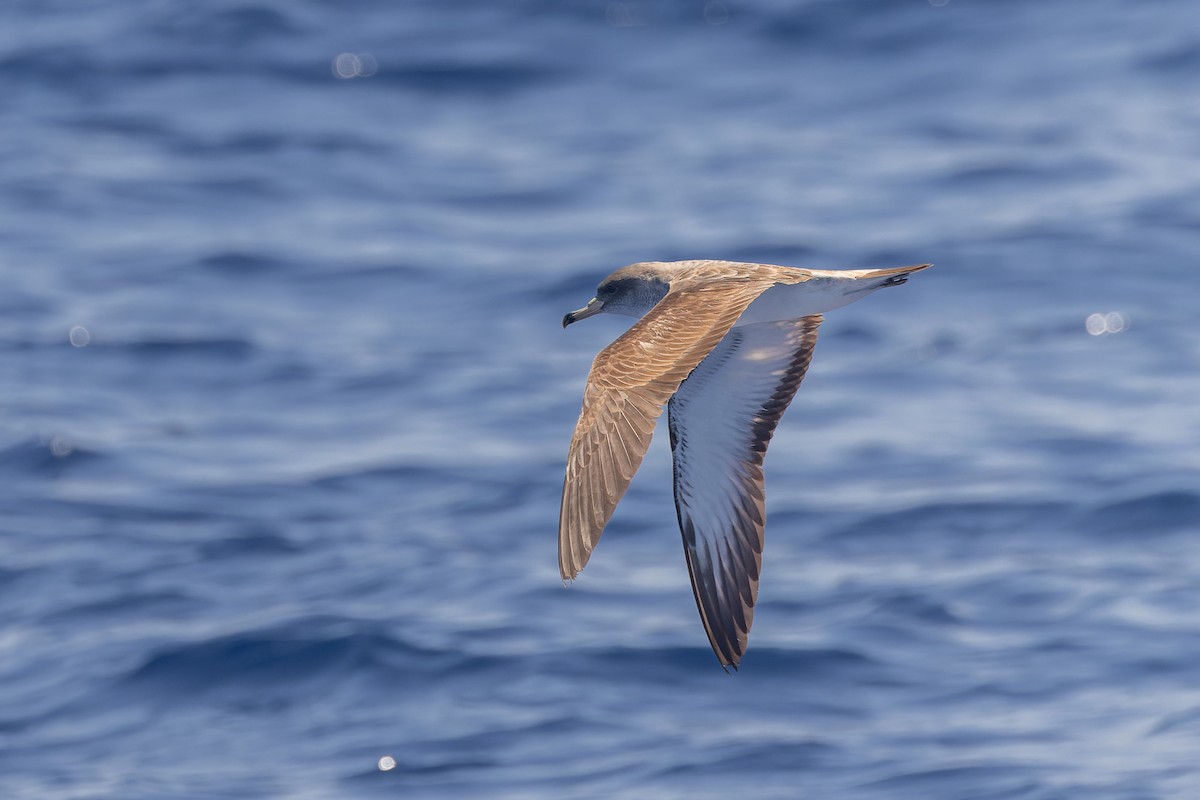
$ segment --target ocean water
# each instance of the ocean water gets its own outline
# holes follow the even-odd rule
[[[1038,798],[1197,798],[1200,794],[1200,29],[1191,0],[837,0],[390,2],[5,0],[0,22],[0,798]],[[769,525],[758,612],[742,670],[727,676],[713,659],[693,605],[674,517],[666,436],[660,435],[586,571],[568,588],[556,574],[556,522],[564,456],[591,356],[623,329],[615,317],[559,328],[607,272],[633,260],[721,258],[843,268],[936,262],[907,284],[828,315],[811,371],[766,458]]]

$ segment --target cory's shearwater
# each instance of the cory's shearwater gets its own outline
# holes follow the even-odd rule
[[[929,264],[887,269],[826,271],[749,263],[703,260],[638,263],[618,269],[600,283],[596,295],[585,307],[564,316],[563,326],[596,314],[615,313],[640,319],[596,356],[587,379],[581,413],[569,448],[560,515],[559,559],[562,578],[571,580],[581,571],[646,452],[657,419],[666,403],[674,467],[674,492],[677,515],[696,603],[713,650],[722,665],[737,668],[745,650],[758,589],[764,529],[763,457],[779,419],[794,396],[810,362],[823,312],[845,306],[880,288],[903,284],[911,273],[927,268]]]

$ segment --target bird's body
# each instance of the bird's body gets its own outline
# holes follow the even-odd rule
[[[604,280],[589,305],[564,317],[564,326],[597,313],[617,313],[639,318],[628,331],[597,355],[588,378],[581,414],[569,450],[560,519],[559,558],[562,578],[573,579],[584,565],[645,453],[663,404],[668,405],[677,513],[698,610],[721,665],[736,667],[744,653],[757,593],[765,521],[762,462],[773,431],[807,370],[824,312],[846,305],[877,289],[903,283],[909,275],[930,265],[889,269],[829,271],[723,261],[644,262],[619,269]]]

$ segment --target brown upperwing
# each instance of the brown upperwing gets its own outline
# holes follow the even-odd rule
[[[729,331],[743,311],[764,291],[779,282],[794,283],[808,279],[802,270],[751,278],[744,273],[725,280],[706,275],[674,285],[662,300],[625,333],[598,354],[589,373],[581,413],[569,448],[560,515],[559,542],[560,573],[564,579],[572,579],[583,569],[602,532],[647,451],[654,428],[663,407],[685,379]]]

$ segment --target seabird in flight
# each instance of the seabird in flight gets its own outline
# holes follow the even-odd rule
[[[657,419],[666,404],[674,468],[674,492],[677,515],[696,603],[710,643],[723,667],[737,667],[745,651],[758,589],[764,530],[763,457],[779,419],[794,396],[809,365],[823,313],[847,305],[880,288],[904,284],[909,275],[932,265],[860,270],[814,270],[762,264],[701,260],[639,263],[618,269],[600,283],[596,295],[585,307],[564,316],[563,326],[603,312],[639,318],[632,326],[594,358],[584,392],[582,410],[569,447],[560,516],[559,561],[563,580],[572,579],[582,570],[648,448]]]

